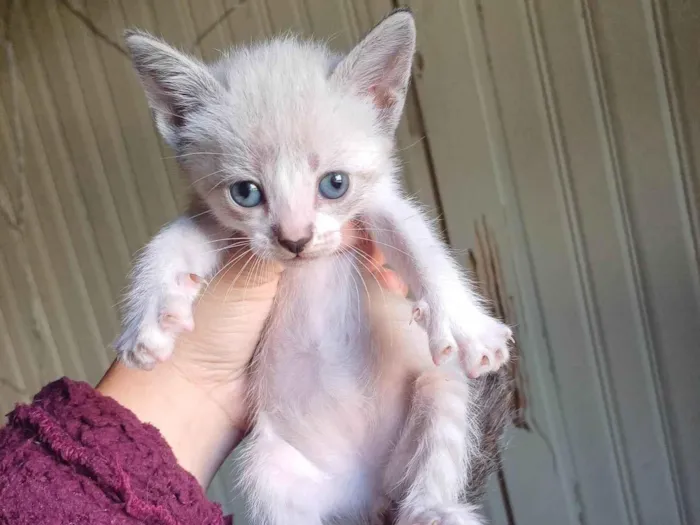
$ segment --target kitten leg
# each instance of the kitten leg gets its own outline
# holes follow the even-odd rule
[[[401,196],[396,188],[388,187],[380,191],[366,217],[368,231],[378,243],[388,262],[405,280],[417,299],[412,316],[428,333],[431,354],[435,364],[441,364],[453,351],[458,350],[461,364],[469,377],[473,378],[498,369],[509,359],[508,343],[512,336],[511,330],[504,324],[488,315],[457,265],[429,225],[428,221],[419,208]]]
[[[310,461],[298,450],[281,438],[262,415],[257,422],[242,454],[240,484],[249,503],[253,523],[264,523],[268,525],[322,525],[321,512],[320,513],[321,498],[324,493],[324,486],[328,481],[326,474]]]
[[[152,368],[156,362],[168,359],[172,353],[176,336],[183,331],[191,331],[194,327],[192,312],[193,303],[199,292],[203,282],[211,277],[218,264],[218,256],[209,236],[199,224],[187,217],[181,217],[163,228],[142,251],[132,271],[131,280],[124,303],[122,332],[114,344],[120,360],[131,366],[142,368]]]
[[[469,453],[477,447],[468,417],[469,390],[466,381],[456,373],[441,368],[426,371],[415,382],[412,402],[404,429],[388,465],[385,475],[385,485],[392,498],[399,503],[397,525],[480,525],[484,523],[473,506],[459,503],[459,496],[465,486]]]

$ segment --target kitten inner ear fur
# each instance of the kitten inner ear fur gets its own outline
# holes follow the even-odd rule
[[[410,78],[412,61],[416,45],[416,33],[413,15],[408,9],[399,9],[392,12],[375,26],[341,61],[332,74],[332,79],[350,88],[358,95],[371,97],[373,103],[379,111],[380,125],[389,133],[394,133],[400,119]]]
[[[222,94],[223,88],[208,70],[205,64],[179,51],[150,34],[136,30],[127,30],[125,34],[125,42],[130,53],[133,65],[138,73],[143,85],[159,131],[167,143],[172,147],[176,147],[179,130],[185,123],[189,114],[214,101]]]

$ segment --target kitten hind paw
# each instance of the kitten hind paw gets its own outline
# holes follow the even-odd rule
[[[483,313],[469,312],[470,308],[461,305],[461,303],[440,305],[436,308],[431,308],[426,301],[421,299],[415,303],[412,314],[414,319],[427,331],[430,351],[434,364],[440,366],[457,350],[463,371],[469,378],[473,379],[485,374],[497,371],[509,360],[509,344],[513,338],[512,330],[503,323]]]
[[[471,380],[485,374],[497,371],[508,362],[510,356],[509,343],[513,341],[513,332],[508,326],[493,318],[487,317],[480,328],[474,335],[467,336],[462,339],[459,346],[460,350],[459,356],[461,365],[464,371]]]
[[[451,505],[447,506],[438,506],[411,513],[399,518],[398,525],[485,525],[485,521],[477,514],[473,508],[467,505]]]
[[[457,347],[457,343],[452,335],[449,324],[445,323],[434,323],[431,315],[431,311],[427,302],[421,299],[414,303],[411,322],[415,321],[420,326],[425,329],[429,336],[429,340],[430,350],[433,361],[436,366],[442,364],[452,353]]]

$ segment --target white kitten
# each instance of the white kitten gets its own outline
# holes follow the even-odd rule
[[[130,32],[126,41],[147,93],[159,131],[176,153],[196,192],[198,203],[211,213],[182,217],[162,230],[145,249],[135,267],[125,309],[123,333],[114,346],[128,364],[147,367],[170,356],[177,332],[192,328],[192,304],[202,280],[211,278],[220,267],[219,253],[235,235],[242,236],[260,259],[281,261],[287,266],[279,288],[279,299],[253,363],[251,404],[257,418],[244,455],[242,482],[256,520],[274,524],[312,525],[333,521],[376,521],[392,501],[400,524],[482,524],[473,507],[459,503],[477,437],[469,401],[474,389],[455,362],[472,378],[497,369],[508,359],[509,328],[486,314],[461,272],[418,208],[400,193],[393,137],[403,107],[415,45],[415,27],[411,13],[401,9],[388,16],[345,57],[334,56],[322,45],[286,37],[233,52],[213,65],[205,65],[144,33]],[[389,340],[365,293],[361,267],[370,264],[353,246],[352,221],[360,221],[382,248],[389,263],[403,277],[418,300],[404,322],[412,317],[425,329],[430,352],[415,353],[411,345]],[[460,359],[442,364],[453,350]]]

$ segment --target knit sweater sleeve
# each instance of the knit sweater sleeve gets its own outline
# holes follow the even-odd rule
[[[0,432],[0,524],[25,525],[72,524],[89,525],[222,525],[231,524],[232,520],[223,516],[220,506],[208,501],[202,489],[194,478],[179,466],[171,450],[156,428],[138,421],[135,415],[110,398],[103,396],[87,384],[64,379],[48,384],[29,405],[19,405],[8,416],[7,424]]]

